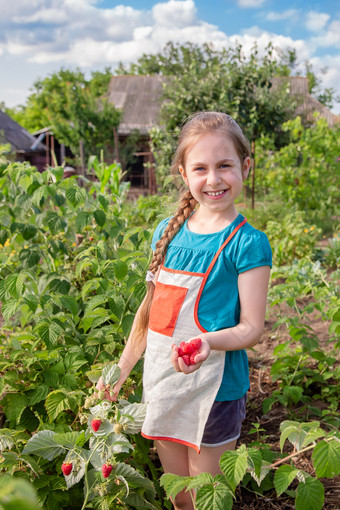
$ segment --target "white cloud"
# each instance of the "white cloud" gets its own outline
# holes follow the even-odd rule
[[[323,29],[327,23],[330,18],[329,14],[312,11],[311,11],[309,12],[308,12],[305,24],[308,30],[315,32],[317,32]]]
[[[266,0],[237,0],[238,5],[242,8],[258,8],[262,6],[262,4],[266,2]]]
[[[317,47],[329,47],[340,48],[340,20],[334,20],[328,25],[327,29],[317,36],[311,38],[311,42]]]
[[[181,27],[185,27],[189,25],[193,25],[197,23],[196,14],[196,8],[193,0],[175,1],[177,0],[170,0],[166,3],[158,3],[152,8],[152,12],[155,23],[163,26],[167,26],[176,28]]]
[[[269,21],[279,21],[289,19],[293,19],[297,17],[298,13],[299,12],[295,9],[291,9],[281,12],[277,12],[271,11],[266,14],[265,19]]]

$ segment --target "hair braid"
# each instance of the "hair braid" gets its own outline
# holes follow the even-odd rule
[[[179,206],[175,214],[170,220],[160,239],[156,244],[156,248],[153,257],[149,266],[149,271],[155,275],[158,269],[161,264],[168,246],[193,211],[197,203],[189,190],[187,190],[181,197]],[[133,341],[135,345],[143,339],[148,327],[149,317],[154,290],[155,286],[153,282],[148,282],[148,286],[147,293],[141,306],[138,313],[138,320],[136,324]]]

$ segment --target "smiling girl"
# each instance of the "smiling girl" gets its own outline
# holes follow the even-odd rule
[[[245,415],[246,397],[249,386],[248,360],[245,349],[252,347],[258,342],[263,331],[271,260],[271,251],[266,235],[248,224],[245,218],[237,212],[235,203],[250,170],[250,155],[249,144],[238,125],[229,115],[219,112],[202,112],[192,115],[183,126],[171,169],[180,174],[186,187],[175,215],[161,222],[154,233],[152,245],[154,253],[147,275],[148,292],[138,311],[126,346],[119,362],[121,377],[113,389],[115,400],[121,387],[145,349],[143,381],[144,401],[148,403],[146,417],[142,430],[142,436],[154,440],[164,471],[190,477],[206,471],[215,476],[219,471],[219,459],[224,451],[234,449]],[[174,509],[194,509],[189,492],[182,491],[174,500]],[[200,347],[192,356],[192,365],[182,354],[194,338]],[[96,387],[103,389],[101,379]]]

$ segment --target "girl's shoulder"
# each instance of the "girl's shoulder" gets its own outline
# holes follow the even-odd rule
[[[240,230],[235,244],[234,259],[238,274],[239,273],[257,267],[267,265],[271,267],[272,265],[272,252],[269,241],[265,233],[257,229],[247,222]]]

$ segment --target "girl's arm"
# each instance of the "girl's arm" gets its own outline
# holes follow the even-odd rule
[[[264,326],[266,307],[270,270],[269,266],[262,266],[241,273],[238,278],[238,286],[241,312],[239,324],[233,327],[214,332],[203,333],[198,337],[202,339],[202,345],[200,349],[200,353],[196,356],[196,365],[186,366],[182,358],[178,358],[178,349],[174,346],[172,360],[176,370],[190,373],[199,368],[204,360],[208,357],[211,349],[215,350],[230,351],[239,350],[252,347],[258,342],[262,334]]]
[[[142,355],[146,347],[146,335],[138,345],[134,347],[133,342],[134,334],[138,320],[139,311],[143,303],[142,303],[138,309],[137,313],[136,313],[128,340],[119,360],[118,365],[120,367],[121,371],[119,379],[111,390],[111,396],[108,390],[105,391],[105,398],[110,401],[115,401],[122,386],[135,365]],[[96,386],[96,390],[103,390],[105,387],[101,377]]]

